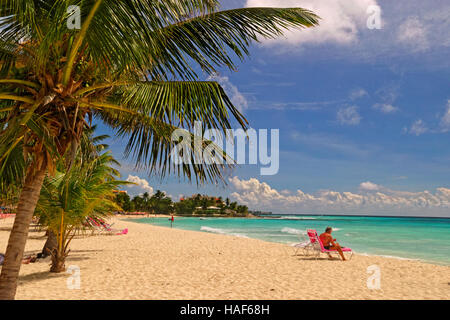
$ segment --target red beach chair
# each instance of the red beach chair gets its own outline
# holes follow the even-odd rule
[[[124,235],[128,234],[128,228],[122,230],[118,229],[113,229],[111,224],[107,224],[103,219],[97,218],[88,217],[88,221],[91,226],[95,228],[100,232],[104,232],[111,235]]]
[[[315,254],[316,258],[319,258],[321,253],[333,253],[338,255],[339,254],[337,250],[327,249],[325,249],[323,244],[318,235],[316,230],[312,229],[308,229],[307,234],[310,240],[310,244],[307,249]],[[353,257],[353,253],[352,249],[344,247],[342,247],[342,252],[343,250],[344,255],[349,254],[350,256],[349,260]]]

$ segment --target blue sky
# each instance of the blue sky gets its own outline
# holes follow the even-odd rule
[[[251,46],[251,57],[239,66],[238,72],[221,71],[219,77],[230,96],[241,108],[253,128],[280,129],[280,169],[278,175],[261,177],[258,166],[243,165],[231,174],[232,179],[227,187],[207,186],[200,188],[174,178],[161,181],[142,172],[136,172],[125,159],[121,171],[125,179],[131,175],[147,180],[143,186],[130,188],[130,192],[135,194],[148,190],[162,189],[176,198],[181,194],[206,193],[229,196],[254,208],[283,213],[352,213],[379,214],[450,215],[450,62],[450,3],[446,1],[427,1],[403,0],[395,1],[355,0],[257,0],[239,1],[226,1],[224,8],[248,6],[299,6],[312,9],[322,17],[322,24],[318,29],[289,33],[284,37]],[[366,9],[372,5],[378,5],[381,9],[382,29],[368,29],[366,23],[368,16]],[[112,149],[118,159],[122,158],[123,142],[113,140]]]

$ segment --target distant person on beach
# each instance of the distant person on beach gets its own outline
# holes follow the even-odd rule
[[[327,227],[324,233],[322,233],[319,237],[325,249],[330,250],[337,250],[341,257],[344,262],[346,260],[340,245],[336,242],[336,239],[333,239],[332,234],[331,236],[332,231],[332,227]],[[328,252],[328,255],[331,259],[331,256]]]

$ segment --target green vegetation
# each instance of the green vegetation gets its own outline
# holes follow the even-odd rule
[[[155,214],[171,214],[173,211],[173,204],[172,199],[166,196],[164,192],[158,190],[155,194],[151,196],[147,192],[142,195],[133,197],[133,199],[125,192],[118,192],[115,197],[116,202],[124,211],[129,212],[145,212]]]
[[[108,152],[101,155],[90,163],[85,163],[79,166],[74,166],[66,173],[57,172],[54,177],[47,177],[44,182],[39,201],[35,212],[39,219],[39,223],[47,227],[48,231],[56,235],[57,247],[51,254],[52,258],[51,272],[65,272],[64,262],[69,252],[69,245],[76,233],[86,222],[86,217],[106,216],[119,209],[114,200],[113,190],[126,183],[115,179],[114,170],[110,166],[113,161],[112,155]]]
[[[78,230],[85,228],[87,217],[104,217],[121,208],[115,202],[114,192],[118,187],[130,183],[116,179],[119,175],[118,171],[111,166],[118,163],[108,151],[104,151],[108,146],[99,143],[107,136],[93,136],[94,127],[84,132],[81,145],[70,168],[66,171],[64,159],[57,164],[57,171],[53,177],[47,176],[44,181],[35,213],[40,225],[46,228],[49,238],[54,237],[54,247],[47,248],[52,259],[51,272],[65,272],[65,260],[69,253],[69,245]]]
[[[164,192],[158,191],[150,197],[148,193],[131,198],[126,192],[120,192],[116,193],[115,201],[124,211],[131,212],[137,211],[146,212],[154,214],[166,214],[189,215],[194,215],[199,216],[208,215],[240,217],[244,217],[249,215],[248,207],[244,205],[238,205],[237,202],[232,202],[227,198],[224,202],[222,197],[214,197],[198,194],[188,198],[182,198],[179,202],[173,203],[171,198],[167,197]]]
[[[179,215],[213,215],[238,217],[243,217],[248,216],[248,207],[243,205],[238,205],[237,202],[232,202],[227,198],[224,202],[222,197],[212,197],[210,196],[197,194],[189,198],[182,199],[174,205],[174,211]]]

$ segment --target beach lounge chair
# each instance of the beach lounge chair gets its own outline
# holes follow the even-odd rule
[[[122,229],[123,230],[115,229],[111,228],[111,225],[109,225],[105,223],[106,224],[101,224],[105,231],[111,234],[118,235],[126,235],[128,232],[128,228]]]
[[[122,230],[118,229],[113,229],[111,224],[107,224],[103,219],[97,218],[88,217],[87,219],[90,226],[96,229],[100,232],[102,233],[106,233],[112,235],[126,235],[128,232],[128,228]]]
[[[0,215],[0,219],[4,219],[12,217],[15,217],[15,214],[7,213],[1,213]]]
[[[301,250],[307,253],[307,251],[311,245],[310,241],[306,238],[304,234],[299,234],[298,237],[299,241],[300,242],[291,244],[291,245],[294,249],[294,255],[298,255]]]
[[[126,235],[128,232],[128,228],[122,229],[123,230],[117,229],[113,229],[111,224],[106,223],[104,220],[97,218],[98,227],[105,232],[112,235]]]
[[[308,252],[312,254],[317,258],[319,258],[321,253],[335,254],[339,254],[337,250],[333,250],[325,249],[323,244],[318,235],[316,230],[312,229],[308,229],[307,234],[310,240],[310,245],[306,247],[307,251]],[[352,249],[344,247],[341,247],[342,250],[344,254],[345,255],[349,254],[350,256],[348,260],[352,259],[353,253]]]

